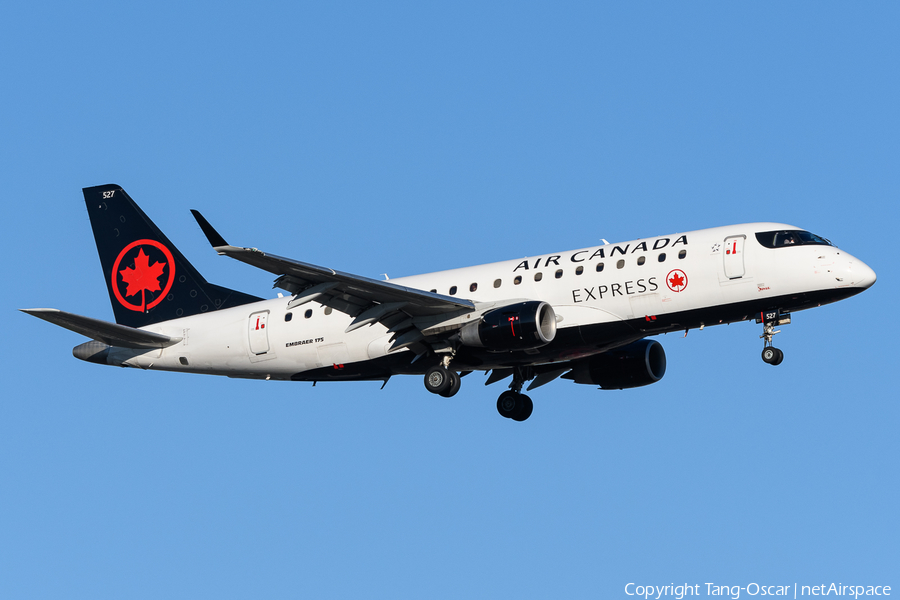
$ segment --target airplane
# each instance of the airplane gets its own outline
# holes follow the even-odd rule
[[[782,223],[752,223],[705,229],[599,246],[401,278],[377,280],[229,244],[197,210],[191,212],[215,252],[275,274],[274,287],[286,291],[269,300],[208,283],[119,185],[111,184],[82,189],[116,321],[112,323],[49,308],[21,309],[29,314],[91,338],[73,349],[74,357],[96,364],[254,379],[304,381],[383,381],[382,389],[393,375],[420,375],[427,391],[448,399],[459,392],[462,378],[474,371],[489,372],[485,385],[512,378],[496,404],[501,416],[523,422],[533,413],[533,401],[523,393],[561,378],[607,390],[633,388],[658,382],[666,373],[666,355],[655,335],[751,320],[762,326],[762,359],[773,366],[781,363],[785,354],[772,344],[779,327],[790,323],[792,313],[849,298],[874,285],[877,276],[870,267],[816,234]]]

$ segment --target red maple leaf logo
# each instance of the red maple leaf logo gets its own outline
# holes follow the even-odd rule
[[[682,291],[687,288],[688,282],[687,275],[681,269],[676,269],[669,272],[666,282],[670,290],[677,293]]]
[[[128,267],[119,272],[123,281],[127,284],[126,296],[132,296],[140,292],[142,296],[142,312],[145,308],[146,304],[145,291],[153,292],[157,292],[161,290],[160,284],[158,280],[163,273],[166,262],[156,262],[150,266],[149,262],[149,258],[141,248],[138,255],[134,258],[134,268]]]

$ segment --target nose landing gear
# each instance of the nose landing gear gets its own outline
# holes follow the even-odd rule
[[[774,335],[780,333],[780,330],[775,330],[776,326],[789,324],[791,321],[790,315],[786,314],[781,314],[779,310],[761,312],[756,319],[757,323],[763,323],[763,334],[759,337],[764,340],[764,348],[761,355],[763,361],[774,366],[780,365],[784,358],[784,352],[777,348],[772,345],[772,339]]]
[[[779,349],[772,346],[769,346],[764,348],[762,352],[762,360],[769,364],[776,365],[780,364],[783,360],[784,356],[783,352]]]

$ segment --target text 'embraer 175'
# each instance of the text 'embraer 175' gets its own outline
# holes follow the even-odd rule
[[[771,344],[777,326],[790,323],[791,313],[848,298],[872,286],[877,276],[867,265],[813,233],[780,223],[752,223],[701,230],[390,280],[376,280],[228,244],[199,212],[191,211],[215,251],[276,275],[275,285],[291,295],[268,300],[208,283],[118,184],[83,189],[116,324],[52,309],[26,309],[27,313],[89,337],[72,351],[77,358],[99,364],[264,379],[311,381],[387,380],[395,374],[423,375],[426,390],[446,398],[457,394],[462,377],[474,371],[489,371],[488,384],[511,377],[509,388],[497,400],[499,414],[520,422],[532,415],[533,403],[521,388],[535,389],[560,377],[606,389],[632,388],[660,381],[667,369],[664,348],[651,335],[753,319],[762,326],[763,361],[779,365],[785,355]]]

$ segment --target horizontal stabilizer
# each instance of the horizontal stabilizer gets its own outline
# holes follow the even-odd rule
[[[183,338],[177,337],[171,337],[126,326],[65,312],[56,309],[40,308],[38,309],[20,309],[21,311],[59,326],[112,346],[135,349],[160,348],[171,346],[180,342]]]

